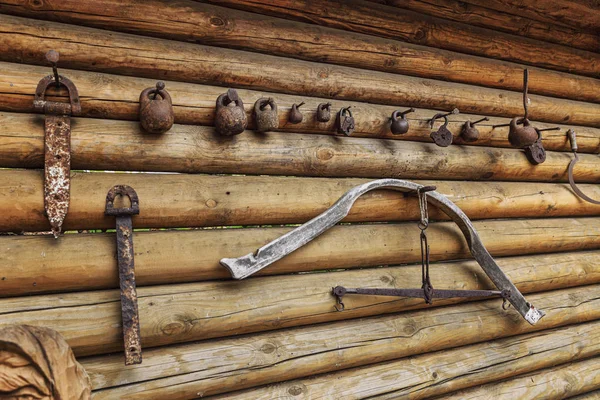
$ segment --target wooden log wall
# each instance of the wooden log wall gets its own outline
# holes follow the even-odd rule
[[[600,200],[600,7],[587,1],[441,0],[433,3],[420,0],[267,0],[150,1],[0,0],[0,263],[0,328],[12,324],[42,325],[58,330],[65,338],[92,379],[94,399],[260,399],[541,398],[598,398],[600,389],[600,206],[582,201],[569,186],[567,168],[573,156],[566,132],[575,129],[580,155],[573,175],[586,194]],[[428,305],[419,299],[348,295],[343,313],[335,310],[334,286],[398,288],[422,286],[417,197],[384,189],[360,197],[343,223],[249,279],[234,282],[218,260],[245,255],[321,213],[353,186],[384,177],[405,179],[436,187],[467,214],[488,250],[519,290],[547,315],[536,325],[529,325],[511,308],[504,310],[500,299],[445,299]],[[43,201],[44,119],[32,106],[38,80],[52,72],[43,55],[51,48],[60,52],[59,72],[76,83],[81,100],[82,114],[72,119],[70,209],[60,239],[50,236]],[[136,276],[144,363],[124,367],[114,218],[104,216],[106,192],[117,183],[133,186],[140,198],[140,215],[133,217]],[[458,227],[438,209],[430,207],[431,282],[438,289],[494,289],[493,284],[474,260]],[[529,69],[529,113],[535,127],[559,129],[541,132],[547,161],[533,166],[522,151],[509,145],[507,127],[494,127],[522,114],[523,68]],[[162,79],[173,100],[175,124],[165,135],[148,135],[138,123],[139,93]],[[249,130],[225,139],[214,132],[215,99],[231,87],[236,88],[245,105]],[[316,107],[330,101],[334,112],[351,105],[357,128],[351,138],[336,134],[335,121],[316,122]],[[254,132],[253,102],[266,95],[277,99],[279,128],[267,133]],[[454,144],[442,149],[431,142],[429,120],[436,113],[458,107],[461,112],[448,118]],[[389,128],[392,111],[412,107],[409,133],[393,136]],[[465,142],[459,136],[464,123],[485,117],[477,142]],[[303,102],[304,120],[297,125],[287,122],[292,104]],[[66,102],[66,90],[50,88],[47,98]]]

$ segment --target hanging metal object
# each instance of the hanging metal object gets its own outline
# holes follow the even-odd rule
[[[354,132],[355,128],[355,121],[350,110],[351,106],[340,109],[341,110],[338,112],[336,121],[338,133],[343,134],[349,136]]]
[[[517,117],[513,118],[509,124],[505,124],[493,125],[492,129],[499,127],[510,126],[509,130],[508,139],[511,145],[518,148],[522,148],[533,145],[539,137],[536,130],[531,124],[528,118],[528,106],[529,102],[528,93],[528,75],[529,77],[528,69],[524,69],[523,88],[523,100],[524,116],[521,118]]]
[[[525,147],[525,153],[528,159],[532,164],[537,165],[543,163],[546,159],[546,152],[543,146],[541,132],[546,131],[556,130],[560,130],[560,127],[555,127],[553,128],[547,128],[541,129],[535,128],[538,136],[537,140],[532,145]]]
[[[167,132],[172,126],[174,122],[174,114],[171,97],[165,89],[165,85],[163,81],[158,81],[155,87],[146,88],[141,92],[139,100],[139,113],[140,123],[143,129],[147,132],[155,134],[161,134]]]
[[[390,127],[391,133],[395,135],[408,133],[409,127],[409,123],[406,118],[406,114],[410,113],[415,111],[414,107],[402,112],[399,110],[393,111],[391,118],[391,123]]]
[[[440,118],[444,118],[444,123],[438,130],[431,133],[430,136],[433,141],[437,145],[441,147],[448,147],[452,143],[453,137],[452,133],[447,127],[449,121],[448,120],[447,116],[454,114],[458,114],[459,110],[456,108],[450,112],[446,113],[439,113],[433,116],[429,121],[430,126],[433,130],[433,127],[435,120]]]
[[[462,126],[460,137],[466,142],[474,142],[479,139],[480,134],[478,130],[475,126],[477,124],[484,121],[489,121],[489,117],[484,117],[474,122],[468,121]]]
[[[71,126],[70,117],[79,115],[81,111],[80,101],[76,87],[68,78],[58,74],[57,65],[59,58],[59,53],[51,49],[46,55],[46,59],[52,64],[53,74],[45,77],[38,83],[33,104],[35,111],[45,114],[45,127],[44,146],[45,150],[44,163],[44,201],[45,213],[48,219],[55,238],[60,235],[64,220],[68,212],[70,199]],[[68,91],[69,97],[69,103],[50,101],[45,100],[45,92],[54,83],[58,89],[62,84]]]
[[[125,185],[117,185],[110,189],[106,198],[105,216],[116,216],[117,255],[119,274],[122,322],[124,343],[125,365],[142,364],[142,355],[140,325],[135,278],[133,238],[132,216],[139,214],[139,199],[134,189]],[[131,207],[119,208],[114,208],[115,199],[117,195],[129,197]]]
[[[277,261],[308,243],[334,226],[346,216],[357,199],[364,194],[372,190],[384,188],[398,190],[404,192],[418,192],[423,186],[412,182],[395,179],[380,179],[357,186],[347,192],[330,208],[301,226],[274,240],[254,252],[238,258],[224,258],[220,260],[221,265],[227,268],[234,279],[243,279],[259,271]],[[520,292],[498,266],[481,241],[471,222],[463,212],[445,196],[432,190],[427,195],[425,199],[448,215],[458,226],[465,237],[472,255],[496,287],[506,296],[506,300],[531,324],[535,324],[545,314],[528,303]]]
[[[256,127],[257,132],[264,132],[276,129],[279,127],[279,122],[277,104],[273,98],[260,98],[255,102],[254,107],[254,116]]]
[[[236,90],[231,88],[225,93],[219,95],[216,101],[215,124],[215,129],[218,134],[224,136],[233,136],[242,133],[247,127],[247,118],[243,103]]]
[[[326,122],[330,121],[331,117],[331,109],[332,103],[328,102],[329,103],[320,103],[317,107],[317,109],[316,118],[318,122]]]
[[[567,134],[571,147],[572,152],[573,150],[574,157],[569,164],[568,169],[568,177],[570,185],[575,194],[584,200],[590,203],[600,205],[600,201],[591,198],[581,191],[577,186],[575,182],[573,172],[575,166],[579,159],[577,152],[578,148],[576,140],[576,132],[572,129],[567,130]]]
[[[293,124],[297,124],[302,122],[303,118],[303,114],[299,110],[300,107],[306,103],[304,102],[299,103],[301,104],[293,104],[290,112],[288,118],[289,122]]]
[[[426,232],[429,225],[429,219],[427,205],[427,193],[437,189],[433,186],[425,186],[417,189],[421,217],[418,226],[420,230],[421,263],[422,277],[422,287],[418,289],[361,288],[347,288],[340,286],[332,288],[332,293],[336,298],[336,310],[343,311],[345,306],[342,300],[343,296],[349,294],[391,296],[417,298],[421,298],[425,300],[426,304],[432,304],[434,299],[485,297],[491,297],[498,296],[503,299],[503,308],[507,310],[507,303],[510,297],[510,289],[506,289],[498,291],[492,290],[458,290],[434,289],[430,276],[430,249]]]

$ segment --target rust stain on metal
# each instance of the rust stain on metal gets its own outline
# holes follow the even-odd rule
[[[58,53],[52,50],[47,53],[47,58],[53,65],[53,75],[49,75],[40,80],[36,89],[34,101],[34,109],[38,112],[46,113],[45,123],[44,204],[46,215],[50,223],[53,234],[57,239],[62,229],[62,225],[68,211],[70,195],[70,153],[71,131],[70,116],[80,114],[81,110],[77,89],[71,81],[63,76],[58,74],[56,66],[58,59]],[[69,93],[70,103],[63,103],[44,100],[46,89],[53,84],[66,86]]]
[[[121,306],[125,359],[125,365],[142,364],[142,355],[140,326],[135,279],[133,239],[132,216],[139,214],[139,199],[133,188],[125,185],[116,185],[107,193],[105,215],[116,216],[117,256],[120,282]],[[129,197],[132,206],[123,208],[114,208],[114,202],[117,195]]]

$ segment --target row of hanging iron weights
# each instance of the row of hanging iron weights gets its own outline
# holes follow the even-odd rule
[[[149,133],[162,134],[173,126],[174,116],[171,97],[165,88],[165,83],[158,81],[155,87],[145,89],[140,96],[140,111],[139,115],[142,128]],[[247,127],[248,121],[242,100],[235,89],[230,89],[221,95],[216,100],[215,123],[215,131],[222,136],[232,136],[242,133]],[[555,130],[560,128],[537,129],[532,126],[527,116],[527,104],[524,99],[525,117],[514,117],[509,124],[494,125],[493,129],[500,126],[510,126],[508,140],[515,147],[524,148],[528,158],[534,164],[539,164],[545,161],[546,156],[541,140],[541,132],[547,130]],[[263,97],[256,101],[253,108],[253,116],[257,132],[273,131],[279,127],[278,107],[276,101],[271,97]],[[437,131],[433,131],[430,136],[436,146],[447,147],[453,142],[453,135],[447,127],[449,115],[458,114],[459,110],[455,108],[451,112],[435,114],[429,121],[431,129],[437,119],[444,118],[444,123]],[[336,127],[338,133],[350,136],[356,127],[350,106],[339,109],[336,116]],[[407,133],[409,129],[409,122],[405,115],[415,111],[414,107],[404,111],[395,110],[390,117],[390,130],[392,134],[399,135]],[[460,137],[466,142],[473,142],[479,139],[479,132],[475,125],[490,118],[484,117],[474,122],[468,121],[462,127]],[[316,120],[321,123],[330,121],[332,103],[319,103],[316,112]],[[288,121],[293,124],[301,123],[304,117],[300,109],[305,103],[293,104],[288,116]]]

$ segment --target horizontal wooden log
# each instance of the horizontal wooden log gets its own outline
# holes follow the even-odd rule
[[[596,357],[590,359],[557,366],[522,376],[503,382],[492,383],[472,389],[458,392],[444,398],[453,400],[474,399],[536,399],[542,398],[559,400],[600,388],[600,358]]]
[[[242,176],[208,176],[188,174],[132,174],[71,172],[71,197],[69,211],[62,229],[71,230],[110,229],[115,227],[114,218],[104,215],[106,193],[115,185],[124,184],[135,188],[141,200],[142,213],[133,219],[134,228],[166,228],[235,225],[288,224],[304,223],[327,209],[349,189],[368,181],[364,179],[351,179]],[[472,219],[559,217],[575,217],[600,215],[600,206],[585,202],[575,195],[568,184],[552,184],[536,183],[535,188],[515,182],[418,181],[423,184],[437,186],[437,191],[447,196]],[[38,170],[0,170],[0,232],[49,231],[48,219],[43,214],[43,172]],[[416,198],[392,190],[383,190],[366,194],[358,199],[344,222],[371,222],[416,220],[420,216]],[[582,184],[581,189],[594,198],[600,198],[600,186]],[[446,215],[432,206],[429,211],[432,219],[447,219]]]
[[[600,8],[597,3],[575,0],[569,0],[558,2],[551,0],[543,0],[532,3],[515,0],[466,0],[467,3],[476,4],[493,9],[506,11],[515,14],[526,16],[533,19],[550,24],[565,26],[571,26],[588,32],[597,34],[600,30]]]
[[[454,391],[510,378],[535,371],[546,374],[542,369],[587,358],[600,356],[600,322],[595,321],[590,323],[503,339],[460,348],[425,354],[395,361],[318,376],[301,380],[294,380],[236,393],[228,393],[226,399],[247,399],[266,400],[284,398],[289,395],[303,396],[299,398],[328,398],[330,393],[335,393],[336,397],[350,400],[367,398],[380,400],[404,398],[417,399],[427,399]],[[533,398],[529,396],[516,395],[510,399]],[[490,398],[495,399],[496,392],[489,391]]]
[[[362,0],[229,0],[206,0],[210,3],[262,13],[325,26],[396,39],[401,41],[470,54],[482,56],[597,77],[600,70],[598,66],[600,59],[598,54],[491,30],[384,5]]]
[[[345,299],[346,311],[340,313],[334,308],[335,300],[331,293],[331,288],[338,285],[349,287],[421,287],[420,265],[391,268],[258,278],[241,281],[213,281],[201,283],[144,287],[138,288],[138,302],[143,346],[147,348],[175,343],[250,333],[295,326],[409,310],[427,307],[422,299],[394,298],[375,296],[349,296]],[[61,332],[77,356],[107,353],[122,348],[120,297],[116,290],[0,299],[1,326],[20,324],[44,325]],[[554,255],[556,262],[552,262],[552,256],[533,256],[500,260],[500,265],[519,290],[525,293],[600,282],[600,266],[597,252],[589,253],[578,252]],[[493,287],[481,268],[472,262],[433,265],[432,277],[436,288],[480,289]],[[507,312],[507,318],[521,325],[528,325],[514,310]],[[435,306],[457,303],[465,299],[436,300]],[[71,271],[81,279],[96,279],[94,275],[85,275]],[[537,303],[531,303],[540,309],[550,313]],[[165,263],[160,269],[168,269],[171,264]],[[496,299],[496,306],[500,307],[501,301]],[[568,264],[564,263],[565,257],[570,258]],[[141,250],[136,247],[136,255]],[[585,292],[590,292],[589,285]]]
[[[410,122],[409,132],[403,135],[394,135],[390,133],[389,119],[396,107],[310,97],[306,97],[239,89],[239,94],[244,101],[250,129],[254,127],[252,112],[254,102],[261,97],[268,96],[274,97],[279,105],[279,130],[289,132],[305,132],[336,135],[335,118],[327,123],[316,122],[315,114],[319,103],[330,101],[334,111],[346,106],[352,106],[356,127],[353,136],[431,142],[429,120],[437,111],[426,109],[418,109],[407,117]],[[154,80],[60,69],[63,73],[75,82],[81,95],[82,116],[100,118],[138,120],[139,96],[141,88],[154,86]],[[166,82],[173,99],[176,123],[185,124],[214,125],[215,99],[226,90],[221,87],[188,84],[177,82]],[[0,109],[20,112],[33,112],[33,98],[39,78],[48,73],[48,68],[0,62],[3,72],[0,76],[0,89],[4,93],[0,100]],[[558,125],[561,130],[542,132],[543,143],[546,150],[571,151],[566,131],[573,128],[577,133],[579,152],[600,153],[600,129],[569,125]],[[472,145],[499,147],[511,147],[508,141],[508,127],[493,128],[494,124],[508,123],[509,119],[492,117],[490,121],[477,124],[481,137]],[[3,125],[21,124],[20,130],[40,129],[40,123],[32,124],[38,117],[0,113]],[[453,132],[455,144],[466,144],[460,137],[460,132],[466,120],[479,120],[481,116],[461,114],[450,116],[448,128]],[[287,122],[291,104],[305,101],[304,111],[305,117],[302,123],[295,125]],[[535,126],[542,128],[553,127],[557,125],[534,121]],[[551,114],[568,120],[570,115]],[[523,112],[517,106],[515,113]],[[559,111],[547,104],[552,110]]]
[[[1,257],[6,262],[0,263],[0,297],[46,292],[118,288],[118,276],[115,262],[116,244],[114,234],[67,235],[57,242],[52,236],[18,236],[0,237]],[[242,256],[254,252],[263,245],[291,230],[293,228],[251,228],[247,229],[231,229],[158,232],[136,232],[134,241],[136,252],[136,281],[138,286],[229,278],[227,270],[218,263],[221,258]],[[268,275],[294,272],[420,262],[419,232],[415,223],[341,226],[334,228],[318,239],[260,272]],[[546,219],[476,222],[475,227],[491,254],[497,256],[600,249],[600,224],[598,218],[576,219]],[[437,261],[471,258],[467,244],[453,222],[431,224],[429,238],[431,245],[431,259]],[[82,276],[95,278],[82,282]]]
[[[549,313],[535,326],[508,317],[496,300],[320,325],[294,329],[286,329],[255,335],[145,350],[143,365],[124,367],[121,355],[96,357],[81,360],[91,377],[94,389],[109,389],[94,392],[98,399],[107,399],[116,393],[136,399],[151,397],[175,399],[185,399],[196,396],[214,394],[370,364],[475,343],[485,343],[494,339],[600,319],[600,289],[591,285],[585,291],[579,288],[529,295],[529,299]]]
[[[367,69],[517,91],[522,92],[524,65],[484,58],[361,34],[208,5],[189,0],[174,2],[163,0],[146,1],[140,4],[127,4],[114,0],[101,0],[90,4],[75,0],[46,2],[43,10],[24,1],[18,6],[10,7],[0,2],[0,12],[13,12],[19,15],[177,40],[250,51]],[[129,39],[136,41],[135,51],[127,43],[126,36],[75,27],[0,16],[1,37],[5,46],[0,46],[4,59],[10,61],[39,62],[38,47],[43,46],[61,49],[61,64],[75,68],[101,70],[130,74],[131,67],[117,69],[116,60],[134,65],[147,63],[145,51],[158,43],[141,38]],[[530,70],[529,92],[537,94],[600,103],[600,80],[533,67]],[[195,81],[198,75],[190,75],[199,68],[166,68],[164,78]],[[105,47],[107,42],[111,42],[111,46],[129,50],[128,57],[116,57],[118,49]],[[186,54],[186,62],[190,62],[188,53],[197,47],[184,46],[177,49]],[[95,47],[91,53],[82,48],[84,44]],[[26,39],[30,35],[39,39],[37,43]],[[102,55],[112,51],[113,57]],[[164,61],[154,59],[155,65]],[[121,39],[119,45],[114,43],[117,38]],[[161,41],[158,50],[165,47]],[[110,58],[112,65],[105,64]],[[145,77],[152,73],[146,70]]]
[[[451,110],[456,107],[464,112],[509,117],[523,114],[521,93],[449,82],[293,59],[229,49],[138,36],[70,25],[5,16],[1,16],[2,35],[0,60],[47,65],[44,55],[48,48],[60,48],[62,67],[163,79],[167,78],[187,82],[226,85],[300,95],[319,96],[397,106],[401,105]],[[567,122],[577,125],[600,126],[597,116],[600,111],[600,104],[531,95],[530,118],[548,122]],[[135,103],[142,88],[137,88]],[[88,96],[82,91],[82,97]]]
[[[524,16],[515,10],[504,6],[497,9],[487,8],[489,3],[484,0],[480,1],[480,5],[448,0],[436,0],[435,5],[425,0],[372,0],[380,3],[411,10],[420,13],[473,25],[540,40],[564,45],[598,53],[600,46],[600,37],[590,32],[582,31],[575,28],[559,25],[553,22],[542,22]]]
[[[596,400],[600,399],[600,390],[594,390],[594,391],[575,396],[571,397],[570,396],[570,400]]]
[[[532,165],[521,150],[487,148],[468,146],[451,146],[444,149],[432,144],[361,138],[342,138],[312,134],[262,133],[247,131],[234,137],[224,138],[217,135],[212,127],[175,125],[168,133],[159,136],[143,133],[138,123],[121,121],[72,119],[71,169],[143,171],[267,175],[297,175],[310,176],[419,179],[488,180],[567,182],[567,167],[573,156],[567,153],[547,152],[546,162],[539,165]],[[0,167],[19,168],[41,168],[43,164],[43,119],[32,120],[26,117],[21,119],[28,127],[14,123],[6,125],[0,136]],[[583,153],[573,173],[578,183],[592,183],[600,181],[600,173],[597,156]],[[9,115],[11,121],[20,120]]]

